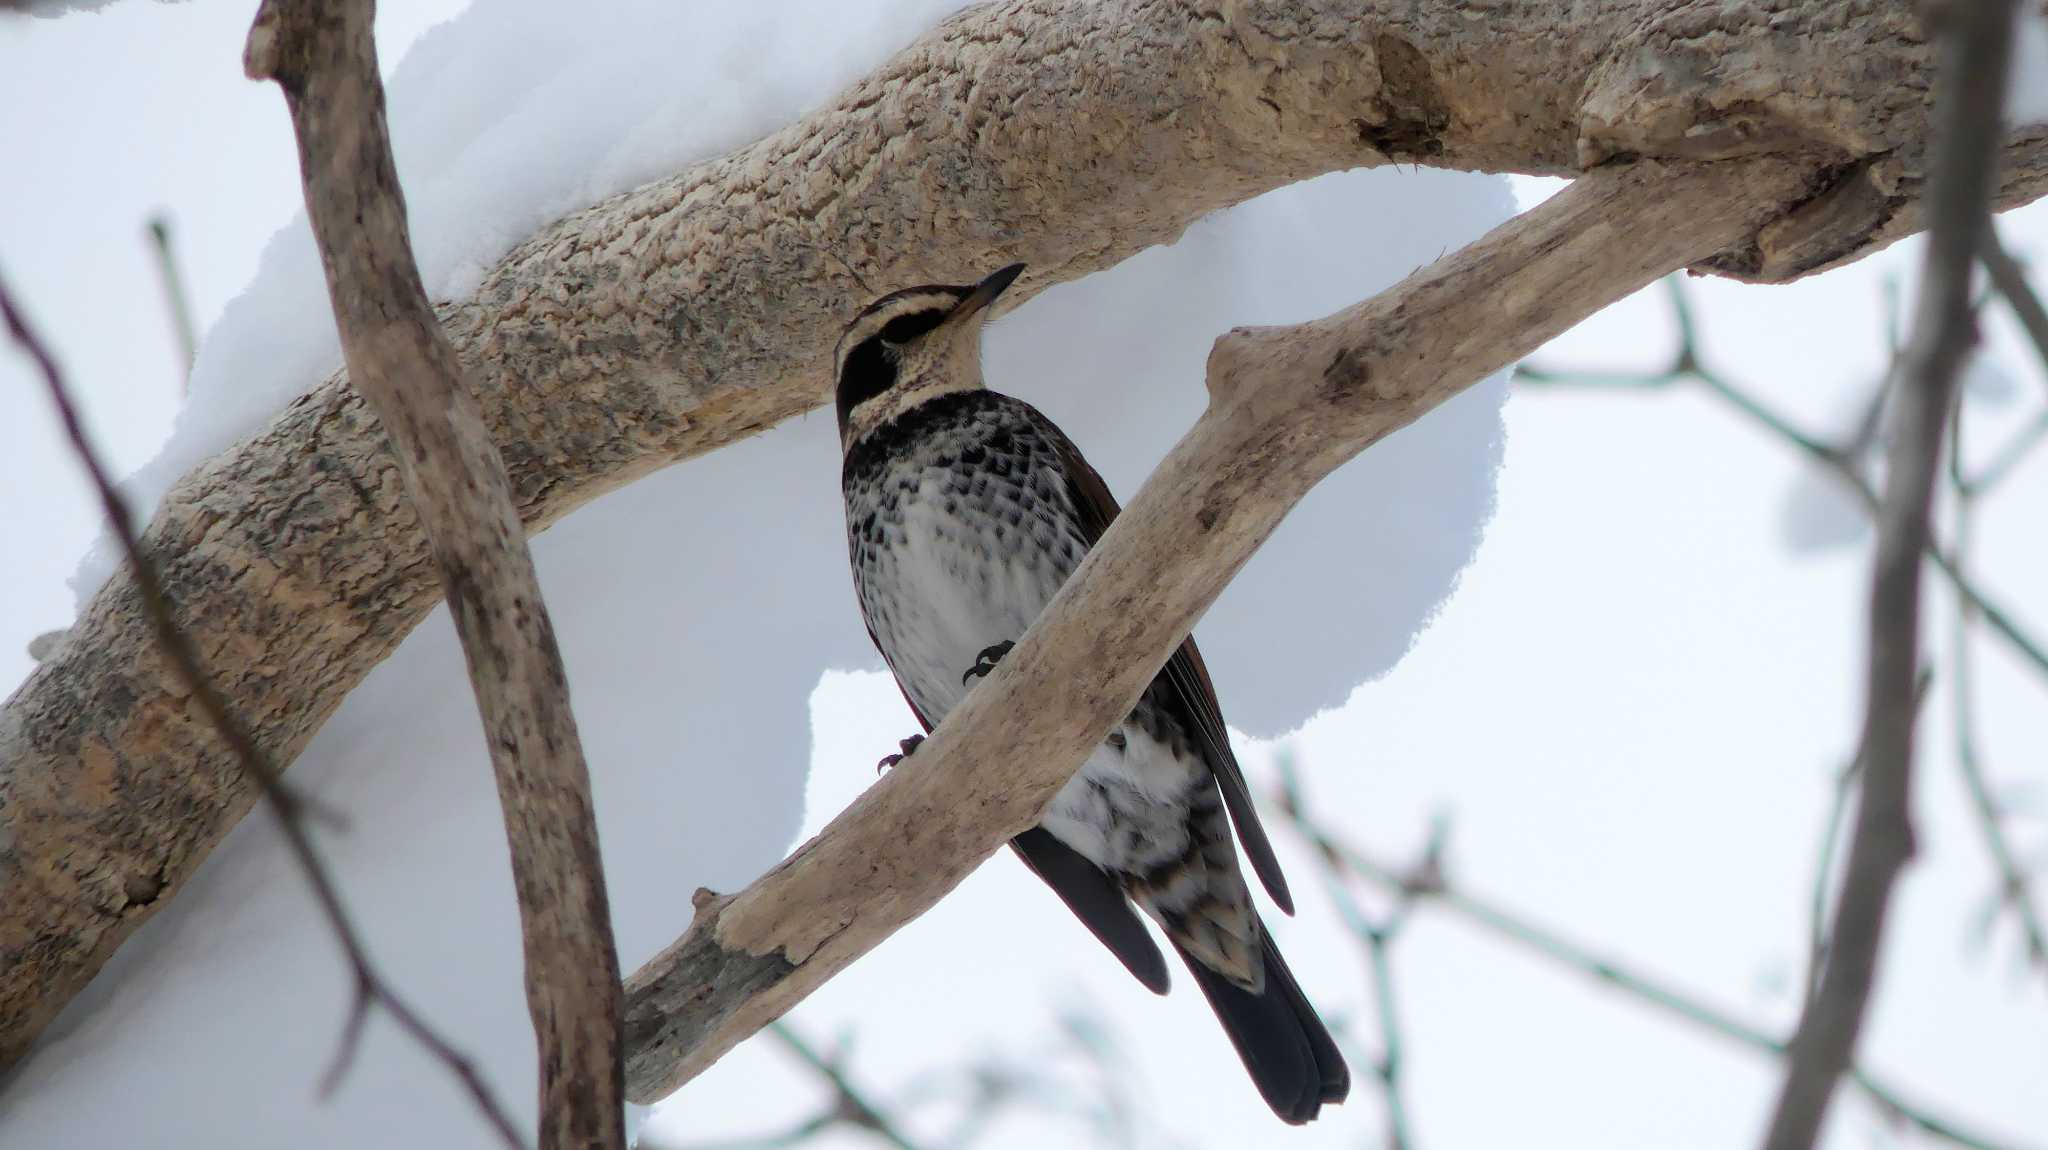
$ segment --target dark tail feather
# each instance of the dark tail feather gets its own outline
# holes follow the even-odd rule
[[[1347,1065],[1317,1013],[1306,998],[1262,924],[1265,990],[1255,996],[1181,951],[1182,958],[1225,1029],[1260,1093],[1283,1121],[1298,1125],[1316,1118],[1322,1104],[1342,1102],[1351,1084]]]

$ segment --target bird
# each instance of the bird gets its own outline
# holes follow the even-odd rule
[[[849,556],[858,600],[869,632],[924,732],[929,732],[1022,636],[1120,511],[1106,484],[1066,435],[1035,407],[984,385],[981,344],[990,307],[1024,271],[1015,263],[969,285],[913,287],[877,298],[846,325],[835,353],[835,387]],[[1191,636],[1182,642],[1133,709],[1056,796],[1038,825],[1013,838],[1011,847],[1146,988],[1163,995],[1171,984],[1165,960],[1133,906],[1156,922],[1211,1006],[1258,1090],[1280,1119],[1301,1125],[1349,1093],[1349,1070],[1330,1033],[1290,971],[1254,907],[1232,840],[1232,824],[1253,870],[1280,909],[1292,915],[1292,900],[1233,753],[1209,673]],[[914,752],[924,736],[912,734],[882,768]]]

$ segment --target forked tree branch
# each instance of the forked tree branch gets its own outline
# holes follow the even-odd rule
[[[350,377],[387,430],[408,500],[427,536],[468,665],[503,806],[523,933],[527,999],[539,1046],[540,1146],[545,1150],[624,1147],[619,978],[587,769],[570,705],[565,671],[502,460],[419,280],[389,140],[372,30],[373,0],[263,0],[248,38],[244,65],[251,79],[276,81],[284,92],[295,132],[311,226],[320,251]],[[370,1001],[359,993],[347,1032],[356,1035]]]
[[[1121,720],[1193,623],[1298,500],[1340,463],[1621,296],[1740,240],[1810,176],[1798,164],[1761,160],[1677,165],[1641,162],[1596,170],[1544,204],[1369,301],[1308,325],[1235,329],[1217,341],[1208,363],[1209,406],[1029,631],[918,750],[782,864],[736,896],[700,894],[698,914],[686,934],[628,981],[628,1094],[652,1101],[687,1080],[938,900],[1010,837],[1031,826],[1091,749]]]
[[[1253,0],[1219,7],[1140,0],[1007,0],[955,16],[811,116],[732,155],[614,198],[543,229],[441,316],[507,464],[527,531],[655,468],[732,442],[822,402],[838,327],[869,289],[970,279],[1019,258],[1034,269],[1015,296],[1109,266],[1227,205],[1325,171],[1396,162],[1572,175],[1617,158],[1676,163],[1778,159],[1803,173],[1754,227],[1691,259],[1744,278],[1780,280],[1857,258],[1921,227],[1928,49],[1907,3],[1620,0],[1497,7],[1475,22],[1464,5],[1393,0]],[[192,701],[154,655],[132,583],[118,576],[89,604],[67,642],[0,711],[0,1066],[11,1062],[132,931],[173,895],[256,797],[223,744],[192,719]],[[163,500],[145,538],[185,631],[205,650],[234,653],[219,669],[265,754],[285,764],[439,597],[432,564],[371,414],[343,376],[297,401],[270,427],[195,470]],[[2013,206],[2048,190],[2048,129],[2026,128],[2007,138],[1999,203]]]
[[[1858,752],[1860,800],[1820,981],[1788,1046],[1787,1073],[1764,1144],[1767,1150],[1807,1150],[1816,1141],[1840,1076],[1851,1063],[1874,985],[1893,886],[1915,849],[1910,809],[1923,556],[1932,537],[1931,505],[1962,367],[1976,338],[1970,274],[1988,236],[1999,155],[2000,114],[2008,67],[2015,0],[1932,0],[1940,50],[1929,206],[1932,222],[1912,336],[1898,364],[1897,412],[1880,512],[1868,621],[1869,644],[1863,728]]]

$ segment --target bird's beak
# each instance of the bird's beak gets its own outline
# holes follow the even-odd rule
[[[989,275],[976,286],[974,290],[959,303],[948,318],[950,322],[958,322],[980,313],[998,298],[1026,270],[1024,263],[1016,263],[1003,268]]]

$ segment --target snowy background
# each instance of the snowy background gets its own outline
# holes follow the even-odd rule
[[[1413,855],[1437,815],[1451,817],[1453,879],[1760,1025],[1783,1032],[1795,1015],[1815,841],[1855,730],[1864,560],[1853,521],[1796,458],[1691,388],[1639,395],[1508,391],[1494,380],[1382,445],[1317,491],[1198,628],[1233,725],[1285,743],[1239,742],[1259,786],[1280,746],[1293,752],[1321,817],[1391,859]],[[681,930],[693,886],[736,889],[872,781],[871,762],[915,726],[861,633],[844,569],[831,421],[816,415],[600,499],[536,542],[593,764],[622,960],[632,967]],[[241,78],[239,54],[253,3],[129,4],[57,20],[0,19],[1,270],[69,369],[100,443],[144,501],[324,375],[337,357],[280,97]],[[938,0],[696,7],[642,0],[577,12],[527,0],[411,2],[379,15],[399,159],[429,290],[458,295],[509,245],[557,213],[750,140],[816,104],[951,8]],[[181,898],[132,941],[0,1093],[0,1145],[488,1146],[459,1092],[390,1028],[377,1023],[347,1084],[324,1106],[312,1094],[347,1004],[343,970],[261,816],[235,831]],[[1276,929],[1310,995],[1353,1032],[1354,1102],[1300,1132],[1277,1126],[1195,994],[1146,995],[1007,853],[793,1016],[822,1045],[852,1035],[854,1075],[883,1102],[984,1055],[1038,1067],[1087,1097],[1099,1076],[1062,1040],[1062,1017],[1085,1012],[1112,1037],[1140,1145],[1375,1145],[1385,1120],[1367,1068],[1378,1038],[1364,966],[1293,837],[1280,831],[1301,914]],[[1540,183],[1391,169],[1331,177],[1253,201],[1105,274],[1048,292],[992,329],[987,372],[1061,421],[1126,497],[1199,408],[1201,359],[1224,327],[1311,318],[1371,293],[1552,189]],[[1776,1084],[1772,1061],[1669,1021],[1428,909],[1395,949],[1412,1130],[1422,1145],[1724,1146],[1752,1139]],[[357,691],[296,766],[293,777],[354,817],[326,846],[378,959],[526,1113],[533,1076],[499,817],[455,642],[439,612]],[[2018,966],[2010,929],[1974,930],[1991,878],[1943,737],[1930,737],[1920,787],[1924,855],[1907,881],[1865,1059],[1938,1109],[2013,1139],[2048,1129],[2048,989]],[[1883,365],[1880,282],[1913,266],[1912,244],[1818,281],[1778,290],[1695,284],[1709,354],[1814,431],[1835,431]],[[92,505],[23,361],[0,355],[0,686],[26,674],[28,638],[61,625],[105,572]],[[827,1099],[817,1078],[765,1039],[740,1050],[656,1111],[648,1143],[676,1146],[794,1126]],[[1982,511],[1981,580],[2036,633],[2048,632],[2048,467],[2034,462]],[[2015,784],[2048,776],[2048,689],[1987,644],[1980,665],[1985,750],[1995,778]],[[1540,358],[1573,367],[1659,367],[1674,338],[1662,296],[1648,292],[1583,325]],[[2034,411],[2047,377],[2000,312],[1977,377],[1971,434],[1988,440]],[[155,211],[170,216],[205,339],[181,414],[177,353],[142,231]],[[1025,1146],[1082,1132],[1068,1119],[1020,1108],[988,1131],[988,1144]],[[1831,1146],[1885,1139],[1882,1117],[1855,1101],[1836,1109]],[[2003,219],[2010,245],[2048,257],[2048,210]],[[945,1106],[917,1109],[911,1132],[932,1139],[950,1127]],[[2038,821],[2017,826],[2033,864],[2048,846]]]

